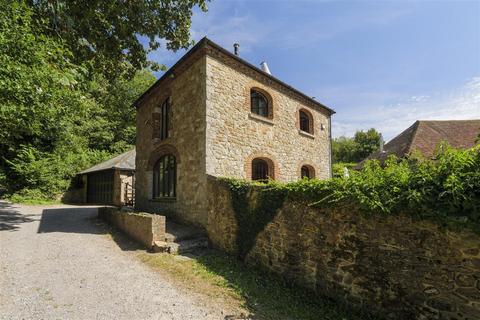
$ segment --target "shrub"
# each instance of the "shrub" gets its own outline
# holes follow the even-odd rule
[[[232,201],[240,228],[244,225],[255,235],[254,225],[264,226],[273,218],[276,210],[281,207],[284,199],[302,202],[310,206],[326,208],[349,207],[366,214],[394,214],[407,213],[422,218],[433,219],[444,225],[460,225],[472,227],[476,231],[480,231],[480,145],[469,150],[457,150],[447,147],[440,148],[434,160],[407,159],[399,160],[393,156],[388,159],[383,167],[375,160],[367,161],[363,169],[359,171],[351,170],[348,178],[342,176],[327,180],[301,180],[297,182],[284,184],[271,182],[265,184],[242,182],[227,179],[232,195]],[[260,201],[256,200],[253,208],[251,204],[253,194],[261,194]],[[249,223],[242,223],[245,219]]]
[[[358,163],[341,162],[337,163],[334,163],[332,166],[332,171],[333,177],[343,177],[344,175],[345,169],[346,167],[349,171],[350,174],[350,172],[357,164]]]

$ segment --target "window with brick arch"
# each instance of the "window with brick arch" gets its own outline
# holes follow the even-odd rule
[[[272,168],[270,168],[268,162],[263,159],[257,158],[252,161],[252,180],[263,181],[267,181],[271,175],[270,173]]]
[[[176,197],[176,160],[175,156],[171,155],[164,155],[157,161],[153,168],[153,198],[172,198]]]
[[[315,177],[315,173],[313,168],[309,166],[305,165],[301,167],[301,178],[304,179],[312,179]]]
[[[299,113],[299,124],[300,130],[305,132],[313,134],[313,120],[311,114],[304,110],[300,110]]]
[[[269,102],[266,96],[260,92],[256,90],[252,89],[250,93],[251,101],[251,112],[258,115],[265,117],[270,117]]]

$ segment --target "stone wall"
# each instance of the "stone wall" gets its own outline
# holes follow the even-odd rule
[[[160,85],[156,87],[138,108],[137,113],[136,171],[136,210],[169,215],[173,215],[179,220],[198,225],[205,225],[207,217],[206,211],[205,145],[205,57],[200,57],[189,66],[182,72],[176,73],[174,77],[168,79]],[[153,163],[166,153],[175,153],[177,164],[176,199],[152,199],[152,185],[153,173],[148,163]],[[152,112],[164,102],[168,96],[171,100],[171,112],[169,138],[162,140],[153,138],[152,129]]]
[[[144,245],[148,248],[152,248],[152,247],[156,241],[163,242],[165,241],[165,216],[143,213],[124,212],[114,207],[102,207],[97,209],[99,218],[117,227],[131,237]]]
[[[324,210],[312,208],[302,204],[286,201],[275,216],[257,236],[253,247],[245,258],[246,262],[278,274],[321,295],[325,295],[365,310],[369,310],[393,319],[480,319],[480,236],[468,230],[458,231],[444,230],[433,222],[415,220],[407,215],[386,216],[361,214],[351,210]],[[209,178],[208,192],[215,195],[209,202],[209,217],[207,231],[213,245],[232,254],[237,254],[237,236],[239,231],[235,213],[232,207],[230,192],[225,185]]]
[[[294,95],[265,77],[229,57],[221,56],[207,56],[206,65],[207,80],[206,84],[207,112],[206,148],[207,162],[206,173],[210,175],[250,179],[251,160],[255,157],[266,157],[273,161],[275,168],[275,180],[284,181],[295,181],[300,179],[300,169],[302,165],[309,165],[314,168],[316,177],[321,179],[331,177],[330,160],[330,117],[327,111],[317,106],[311,105],[296,99]],[[252,88],[259,90],[269,97],[273,107],[273,114],[270,120],[250,113],[250,92]],[[313,135],[307,134],[299,130],[298,119],[298,111],[303,108],[307,110],[313,117],[314,124]]]

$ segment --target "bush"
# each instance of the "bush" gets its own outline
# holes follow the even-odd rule
[[[328,180],[304,180],[286,184],[272,182],[265,184],[242,182],[235,180],[228,180],[232,194],[233,207],[238,221],[249,220],[245,227],[257,224],[264,225],[269,222],[263,221],[266,218],[274,219],[268,199],[276,199],[275,210],[280,207],[284,199],[303,202],[311,206],[326,208],[348,207],[366,214],[395,214],[406,213],[422,218],[434,219],[444,225],[460,225],[472,227],[476,231],[480,231],[480,145],[469,150],[455,150],[448,147],[440,148],[434,160],[399,160],[393,156],[388,159],[383,167],[375,160],[367,161],[361,171],[350,171],[349,177],[338,177]],[[251,209],[251,201],[252,189],[261,195],[261,201],[255,200],[256,205]],[[262,221],[250,221],[262,216]]]
[[[9,181],[16,181],[17,185],[10,185],[11,190],[15,190],[13,194],[10,198],[13,202],[25,202],[21,199],[51,200],[67,190],[73,177],[82,169],[99,162],[106,160],[110,154],[104,151],[86,150],[79,148],[70,150],[64,149],[59,149],[54,153],[47,153],[41,152],[29,146],[24,146],[16,158],[7,162],[10,166],[13,176]]]
[[[54,196],[49,197],[44,194],[44,192],[38,189],[23,189],[19,191],[8,197],[8,200],[14,203],[35,204],[48,204],[60,202]]]
[[[332,166],[332,171],[333,177],[343,177],[344,175],[344,168],[348,168],[350,174],[350,172],[357,164],[358,163],[340,162],[338,163],[334,163]]]

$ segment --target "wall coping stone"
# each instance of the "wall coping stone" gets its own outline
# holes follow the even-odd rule
[[[145,246],[150,249],[154,246],[155,242],[161,241],[165,241],[166,225],[166,220],[165,216],[141,212],[131,212],[123,211],[115,207],[100,207],[98,210],[98,217],[103,220],[117,227],[131,237]]]

